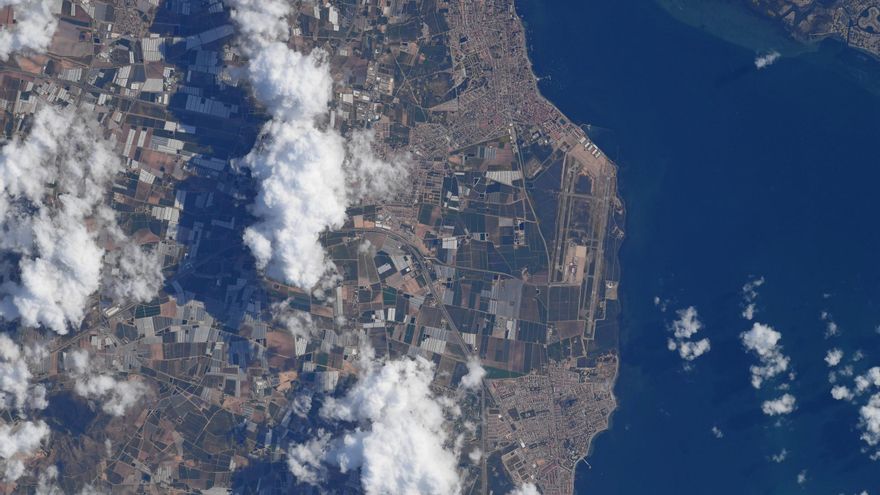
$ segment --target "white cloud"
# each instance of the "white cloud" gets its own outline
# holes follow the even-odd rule
[[[677,311],[678,319],[673,321],[671,329],[675,338],[678,339],[683,339],[690,338],[702,328],[702,324],[698,317],[698,312],[694,306],[689,307]]]
[[[803,470],[798,473],[797,478],[797,483],[802,485],[803,484],[807,481],[807,470]]]
[[[876,387],[880,387],[880,367],[875,367],[871,368],[865,373],[856,377],[854,380],[855,384],[855,390],[857,394],[862,394],[869,388],[872,386]]]
[[[843,351],[837,348],[835,348],[827,351],[825,358],[824,357],[825,361],[829,367],[833,367],[838,365],[841,361],[844,355]]]
[[[26,421],[11,425],[4,423],[0,424],[0,469],[2,469],[4,479],[9,482],[14,481],[24,474],[25,469],[24,462],[36,452],[48,438],[50,431],[48,425],[41,421]]]
[[[290,4],[280,0],[226,0],[227,5],[233,8],[231,15],[238,26],[240,35],[240,42],[246,52],[257,51],[263,46],[274,41],[283,40],[289,37],[289,26],[285,18],[291,14]]]
[[[0,458],[8,459],[18,454],[23,453],[29,454],[36,450],[49,434],[49,429],[45,422],[40,421],[34,422],[27,421],[16,425],[10,425],[6,424],[0,425],[0,445]]]
[[[356,384],[341,398],[328,398],[321,410],[321,415],[328,421],[353,423],[357,426],[331,439],[321,430],[311,441],[292,447],[288,457],[291,469],[300,473],[300,481],[321,482],[321,466],[330,463],[344,472],[360,468],[362,485],[367,494],[457,494],[462,490],[446,419],[451,403],[434,394],[430,388],[434,370],[432,363],[420,357],[414,358],[405,357],[391,361],[373,360],[368,349],[361,361],[362,370]]]
[[[90,484],[87,484],[83,487],[82,487],[78,493],[78,495],[106,495],[105,493],[97,489]]]
[[[137,381],[119,381],[108,375],[98,375],[78,380],[75,387],[76,392],[83,397],[102,399],[102,411],[115,416],[123,416],[140,398],[144,393],[146,389],[142,383]]]
[[[51,6],[55,3],[51,0],[0,0],[0,7],[12,6],[15,18],[15,24],[11,26],[4,26],[0,31],[0,60],[6,61],[11,54],[19,52],[43,52],[48,48],[57,27],[57,20],[51,12]]]
[[[862,432],[861,438],[873,451],[870,455],[871,459],[880,460],[880,449],[876,448],[880,445],[880,393],[873,393],[859,409],[859,420],[858,425]],[[875,366],[854,378],[854,388],[838,385],[834,386],[831,392],[833,397],[838,400],[843,400],[856,403],[856,398],[864,394],[868,391],[880,387],[880,367]]]
[[[346,421],[363,423],[365,428],[345,435],[342,449],[336,453],[337,464],[351,468],[361,465],[363,486],[368,494],[391,493],[422,493],[444,494],[459,493],[460,487],[455,456],[444,447],[449,439],[444,418],[444,408],[430,389],[430,384],[433,377],[433,365],[422,357],[371,364],[361,375],[358,382],[346,396],[339,400],[328,400],[322,409],[322,416]]]
[[[297,478],[298,482],[316,485],[323,481],[325,469],[323,464],[325,456],[327,455],[328,445],[331,439],[329,434],[323,430],[319,430],[315,438],[310,439],[305,443],[291,446],[288,452],[288,466],[292,474]]]
[[[692,361],[712,349],[708,338],[704,338],[698,341],[686,341],[676,342],[670,339],[668,343],[670,350],[675,350],[677,349],[681,358],[687,361]]]
[[[340,228],[344,222],[346,203],[344,185],[345,177],[340,166],[345,158],[341,136],[319,130],[309,122],[274,120],[264,126],[263,141],[243,161],[260,183],[260,190],[251,211],[261,220],[246,230],[244,239],[256,258],[257,265],[271,277],[309,289],[333,269],[319,241],[319,234],[327,228]],[[311,71],[327,71],[316,68],[311,57],[290,57],[287,61],[280,59],[279,63],[293,66],[303,78]],[[279,44],[282,54],[298,54]]]
[[[0,464],[6,464],[3,467],[3,480],[7,482],[13,482],[19,479],[25,473],[26,467],[24,463],[21,459],[11,459],[4,462],[0,462]]]
[[[540,495],[536,485],[532,483],[526,483],[511,491],[506,495]]]
[[[692,340],[692,337],[703,327],[702,323],[699,319],[698,312],[694,306],[683,309],[677,310],[678,319],[672,322],[670,329],[674,335],[667,340],[667,346],[670,351],[678,351],[680,357],[687,361],[692,361],[710,350],[711,346],[708,338],[704,338],[699,340]]]
[[[470,461],[474,464],[478,464],[481,460],[483,456],[483,454],[482,450],[478,448],[475,448],[469,452],[468,457]]]
[[[69,324],[77,324],[81,321],[86,300],[98,287],[103,251],[97,245],[94,233],[88,231],[85,220],[94,213],[103,196],[103,187],[118,167],[118,162],[106,142],[96,138],[95,125],[89,125],[72,110],[58,110],[46,105],[36,113],[30,133],[24,139],[17,137],[0,149],[0,213],[4,235],[0,241],[0,249],[19,258],[16,275],[6,273],[0,288],[0,317],[10,320],[20,318],[25,326],[45,325],[59,333],[66,333]],[[58,184],[52,193],[59,195],[55,205],[46,201],[52,183]]]
[[[789,452],[788,453],[787,449],[783,448],[780,452],[771,456],[771,460],[776,463],[779,463],[784,462],[787,457]]]
[[[405,177],[405,168],[396,161],[385,163],[374,156],[371,135],[357,132],[348,144],[334,129],[317,125],[316,121],[327,114],[332,94],[332,81],[326,52],[318,48],[306,55],[290,49],[285,42],[290,32],[280,18],[289,14],[289,6],[279,1],[228,0],[240,31],[240,47],[251,58],[246,71],[257,98],[270,112],[272,120],[263,127],[259,144],[241,162],[261,184],[252,211],[259,221],[245,230],[244,240],[253,253],[259,268],[269,276],[305,288],[311,288],[334,269],[318,240],[322,231],[342,227],[348,205],[366,196],[385,194]]]
[[[759,55],[755,58],[754,63],[757,69],[763,69],[770,66],[778,60],[782,56],[779,52],[774,50],[774,51]]]
[[[97,243],[100,235],[113,235],[118,231],[112,211],[102,206],[107,185],[121,166],[111,143],[102,138],[97,123],[72,109],[61,109],[45,106],[36,112],[29,133],[24,137],[16,137],[0,148],[0,231],[0,253],[18,261],[0,267],[0,318],[11,320],[19,319],[24,326],[45,326],[62,335],[82,321],[88,300],[100,287],[104,249]],[[118,283],[123,284],[126,276],[139,277],[147,273],[123,269]],[[130,283],[144,284],[143,280]]]
[[[871,396],[867,404],[860,408],[860,425],[863,431],[861,438],[870,446],[874,447],[880,444],[880,393]]]
[[[480,388],[484,377],[486,374],[486,370],[482,367],[478,357],[472,356],[467,359],[467,365],[468,373],[462,377],[460,384],[463,388],[470,390],[476,390]]]
[[[661,312],[666,312],[668,303],[670,301],[666,300],[662,300],[659,296],[654,296],[653,301],[654,305],[659,308]]]
[[[841,385],[836,385],[832,387],[831,392],[832,397],[837,400],[843,400],[850,401],[854,399],[854,394],[848,387]]]
[[[820,314],[820,319],[826,323],[826,328],[825,337],[827,338],[839,335],[840,331],[839,327],[833,319],[832,315],[826,311],[822,311]]]
[[[346,172],[347,194],[350,201],[354,202],[370,199],[380,199],[392,196],[404,186],[409,174],[406,159],[409,157],[397,156],[387,160],[379,159],[373,151],[374,134],[370,131],[355,131],[347,144],[349,159],[345,168]]]
[[[50,466],[43,471],[39,473],[38,480],[38,484],[36,490],[36,495],[63,495],[63,492],[57,484],[58,470],[56,466]]]
[[[272,306],[273,318],[290,331],[293,336],[299,339],[304,339],[308,340],[315,336],[319,335],[319,331],[312,318],[310,313],[303,311],[293,309],[288,301],[276,303]]]
[[[83,398],[99,400],[103,411],[108,414],[115,416],[122,416],[143,396],[147,389],[146,385],[139,381],[131,380],[124,381],[116,379],[110,375],[98,373],[91,363],[87,351],[81,350],[70,351],[65,356],[65,362],[75,379],[74,391]]]
[[[105,261],[104,278],[104,286],[109,296],[115,300],[129,302],[148,302],[158,294],[164,280],[157,250],[149,251],[131,241],[125,241],[120,248],[107,254]]]
[[[762,410],[764,414],[772,416],[779,415],[783,415],[791,413],[795,409],[796,400],[793,395],[786,393],[780,397],[772,400],[763,401]]]
[[[781,353],[781,345],[779,345],[782,335],[767,324],[754,323],[752,328],[740,335],[742,341],[747,350],[754,352],[762,364],[750,366],[752,386],[759,389],[764,381],[788,370],[789,358]]]
[[[369,254],[375,256],[376,252],[370,240],[368,239],[363,239],[361,243],[358,246],[358,254]]]
[[[723,432],[719,427],[715,426],[711,427],[711,431],[714,437],[720,439],[724,437],[724,433]]]
[[[0,409],[23,411],[27,409],[44,409],[47,405],[45,397],[46,391],[42,385],[31,385],[31,379],[33,378],[28,366],[29,362],[41,355],[37,348],[22,348],[14,342],[5,334],[0,334]]]
[[[757,289],[763,285],[766,280],[762,277],[751,280],[742,286],[742,293],[744,308],[742,313],[743,319],[752,320],[756,312],[756,306],[755,302],[758,295]]]
[[[291,405],[291,409],[293,413],[302,418],[307,418],[310,411],[312,407],[312,395],[302,394],[296,396],[293,401]]]
[[[80,204],[57,213],[53,219],[47,212],[35,218],[31,227],[35,242],[31,256],[22,258],[19,264],[21,284],[6,284],[2,313],[11,318],[19,317],[24,325],[31,326],[45,325],[60,334],[66,334],[69,326],[76,326],[82,321],[89,296],[99,289],[101,262],[103,251],[96,243],[94,237],[85,226],[86,213]],[[73,199],[67,204],[79,202]]]

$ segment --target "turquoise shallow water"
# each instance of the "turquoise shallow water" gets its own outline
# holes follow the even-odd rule
[[[880,94],[872,89],[880,79],[880,65],[830,42],[799,51],[766,34],[769,26],[754,21],[762,36],[745,36],[741,42],[711,35],[712,28],[680,22],[652,2],[631,0],[521,0],[517,5],[528,26],[531,53],[542,91],[576,122],[592,124],[592,137],[620,164],[621,190],[628,208],[627,238],[622,251],[622,368],[617,388],[620,404],[611,429],[596,440],[594,453],[578,469],[576,484],[578,494],[795,494],[880,493],[880,463],[870,460],[859,437],[857,405],[832,400],[823,356],[832,345],[846,351],[845,365],[857,349],[866,357],[852,364],[856,372],[880,364],[880,306],[880,231],[877,227],[877,189],[880,182]],[[779,394],[773,388],[756,390],[749,385],[749,367],[756,359],[743,351],[738,335],[751,325],[741,317],[740,286],[757,274],[767,279],[759,294],[757,319],[783,333],[782,344],[796,374],[790,385],[799,407],[781,420],[761,414],[761,402]],[[655,296],[669,301],[669,310],[695,305],[713,348],[685,371],[679,358],[665,348],[670,312],[663,313],[652,303]],[[755,52],[775,49],[787,53],[773,65],[761,71],[754,68]],[[838,337],[826,338],[820,312],[828,311],[842,330]],[[770,459],[784,450],[788,453],[781,463]],[[724,434],[720,439],[711,433],[714,426]]]

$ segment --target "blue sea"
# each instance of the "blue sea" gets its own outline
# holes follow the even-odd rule
[[[531,54],[542,92],[576,122],[589,125],[590,134],[619,165],[620,187],[627,209],[627,237],[621,252],[622,277],[621,368],[616,390],[620,403],[609,430],[598,437],[589,458],[577,467],[577,494],[831,494],[880,493],[880,461],[871,461],[860,436],[858,405],[831,399],[825,351],[839,347],[856,373],[880,364],[880,230],[878,226],[880,173],[880,64],[831,40],[806,47],[792,41],[774,25],[740,7],[722,1],[576,0],[517,0],[517,6],[527,25]],[[749,368],[757,359],[744,351],[739,335],[752,325],[742,318],[741,286],[753,277],[764,277],[754,319],[781,331],[783,352],[790,357],[794,379],[782,378],[757,391],[749,383]],[[688,368],[665,346],[675,309],[695,306],[713,347]],[[761,403],[782,393],[773,386],[787,382],[797,399],[796,411],[781,418],[762,414]],[[754,58],[775,49],[782,55],[775,63],[758,71]],[[823,311],[839,325],[839,335],[827,338]],[[666,313],[653,303],[655,296],[668,305]],[[858,349],[865,358],[851,361]]]

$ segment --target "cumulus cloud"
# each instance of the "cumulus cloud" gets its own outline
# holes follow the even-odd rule
[[[21,347],[14,342],[5,334],[0,334],[0,409],[23,411],[30,409],[44,409],[47,405],[45,388],[41,385],[33,385],[31,381],[33,377],[28,365],[43,356],[43,350],[38,347]]]
[[[666,312],[669,301],[664,299],[662,299],[658,296],[654,296],[653,301],[654,305],[659,308],[661,312]]]
[[[239,41],[246,52],[258,51],[262,47],[272,42],[289,38],[289,25],[285,19],[291,12],[289,3],[279,0],[227,0],[226,3],[233,8],[231,15],[238,26],[240,37]]]
[[[105,141],[96,138],[96,129],[71,110],[59,110],[46,105],[36,113],[30,133],[24,138],[17,137],[0,149],[0,211],[3,235],[0,239],[0,248],[8,256],[19,259],[16,267],[0,275],[0,317],[9,320],[19,318],[27,326],[44,325],[62,334],[82,320],[86,299],[98,289],[103,251],[97,244],[94,233],[88,230],[85,220],[92,215],[103,198],[103,187],[117,170],[118,161]]]
[[[757,289],[763,285],[766,280],[762,277],[748,281],[748,282],[742,286],[742,292],[743,302],[744,308],[741,315],[748,320],[752,320],[756,312],[756,302],[758,295]]]
[[[540,495],[536,485],[532,483],[526,483],[522,485],[509,492],[508,495]]]
[[[850,377],[854,375],[854,370],[853,365],[849,364],[841,367],[836,367],[828,372],[828,380],[830,384],[835,384],[840,377]]]
[[[871,387],[880,387],[880,367],[874,367],[871,368],[866,372],[858,376],[854,380],[856,393],[861,394],[868,390]]]
[[[880,443],[880,393],[874,392],[859,408],[859,418],[858,427],[862,430],[861,438],[873,452],[871,454],[872,459],[880,459],[880,449],[877,448]],[[836,385],[832,387],[831,394],[834,399],[857,403],[859,397],[863,396],[866,392],[880,388],[880,367],[874,366],[853,379],[854,386],[851,388],[844,385]]]
[[[134,302],[147,302],[154,298],[158,293],[164,281],[164,277],[161,270],[162,266],[156,250],[147,250],[133,242],[125,239],[119,249],[109,252],[105,258],[104,281],[104,286],[108,296],[117,301]]]
[[[318,48],[306,55],[291,49],[285,44],[290,32],[282,18],[290,14],[290,7],[282,1],[227,0],[240,31],[239,43],[245,55],[250,57],[247,73],[256,97],[268,110],[272,118],[263,128],[258,145],[241,162],[259,182],[260,187],[252,211],[259,221],[245,230],[244,239],[256,259],[257,266],[269,276],[301,287],[310,288],[335,269],[318,241],[323,230],[341,227],[345,219],[346,208],[353,202],[369,196],[385,194],[405,176],[406,168],[397,161],[384,162],[373,153],[371,133],[358,132],[348,142],[333,129],[319,124],[318,120],[327,114],[332,94],[332,81],[326,52]]]
[[[871,396],[867,404],[860,408],[860,425],[863,431],[861,437],[870,447],[876,447],[880,442],[880,393]],[[875,453],[874,457],[878,456]]]
[[[347,194],[350,201],[354,202],[375,199],[381,199],[392,195],[403,188],[408,178],[407,156],[395,156],[388,159],[379,159],[373,150],[374,134],[370,131],[359,130],[353,133],[347,145],[349,158],[345,168],[346,174]]]
[[[854,399],[855,395],[847,386],[840,385],[836,385],[832,387],[831,392],[832,397],[837,400],[843,400],[850,401]]]
[[[834,367],[838,365],[841,361],[844,355],[843,351],[837,348],[828,350],[824,359],[826,363],[829,367]]]
[[[275,320],[286,328],[292,335],[298,339],[304,339],[308,340],[315,336],[319,336],[319,330],[315,324],[310,313],[303,311],[293,309],[287,301],[277,303],[272,306],[272,310]]]
[[[468,357],[467,365],[468,373],[462,377],[460,385],[465,389],[472,390],[478,390],[481,386],[483,378],[486,374],[486,370],[482,366],[478,358],[474,356]]]
[[[764,401],[762,405],[762,410],[764,414],[772,416],[779,415],[783,415],[791,413],[795,409],[796,400],[793,395],[787,393],[775,399]]]
[[[105,413],[115,416],[122,416],[143,396],[147,389],[146,385],[139,381],[130,380],[126,381],[118,380],[109,375],[96,372],[92,365],[87,351],[81,350],[75,350],[65,355],[65,363],[75,379],[74,389],[77,394],[85,398],[100,401],[102,409]]]
[[[710,342],[708,338],[704,338],[698,341],[685,341],[669,344],[671,350],[677,349],[681,358],[685,359],[687,361],[691,361],[709,351],[711,348]],[[671,347],[675,344],[675,348]]]
[[[880,459],[880,450],[876,449],[880,443],[880,393],[875,393],[869,397],[868,401],[859,408],[859,426],[862,431],[861,439],[871,448],[876,450],[870,455],[872,459]],[[858,376],[854,379],[855,385],[855,390],[842,398],[846,400],[853,401],[855,396],[861,395],[870,389],[880,387],[880,367],[871,367],[867,372]],[[838,394],[843,395],[842,391]]]
[[[341,165],[345,158],[343,139],[337,134],[317,128],[314,121],[326,108],[332,85],[324,54],[318,50],[307,56],[289,49],[279,41],[266,45],[249,63],[249,72],[257,98],[270,109],[275,118],[264,126],[260,144],[242,161],[260,183],[260,191],[251,210],[260,220],[245,231],[245,241],[255,256],[258,266],[271,277],[305,287],[313,287],[331,268],[318,238],[323,229],[341,227],[345,217],[345,177]]]
[[[43,52],[48,48],[57,27],[57,20],[51,12],[51,8],[54,2],[50,0],[0,0],[0,7],[12,7],[16,24],[0,28],[0,60],[6,61],[11,54],[19,52]]]
[[[260,182],[260,191],[251,209],[259,221],[246,229],[244,240],[253,253],[259,268],[269,276],[305,288],[311,288],[333,269],[319,241],[319,236],[326,228],[341,228],[345,218],[344,176],[339,165],[343,158],[341,137],[298,122],[271,121],[264,129],[264,141],[243,160]]]
[[[787,449],[783,448],[780,452],[771,456],[771,460],[776,463],[780,463],[784,461],[788,457],[788,453]]]
[[[25,461],[36,453],[48,438],[50,433],[48,425],[42,421],[24,421],[17,424],[11,424],[0,423],[0,469],[2,469],[4,479],[9,482],[15,481],[25,473]]]
[[[724,433],[723,432],[719,427],[715,426],[714,425],[711,429],[712,434],[715,438],[720,439],[724,437]]]
[[[673,335],[667,341],[667,346],[670,351],[678,351],[680,357],[686,361],[692,361],[710,350],[711,346],[708,338],[696,340],[692,337],[703,327],[702,323],[699,319],[698,313],[695,307],[691,306],[677,311],[678,319],[674,320],[669,329]]]
[[[676,339],[685,339],[690,338],[702,328],[702,324],[698,318],[698,314],[696,308],[692,306],[677,311],[678,319],[673,322],[671,328]]]
[[[310,411],[312,407],[312,395],[302,394],[296,396],[293,400],[291,407],[292,412],[298,416],[302,418],[307,418]]]
[[[323,480],[325,471],[324,460],[328,450],[328,446],[331,439],[330,435],[323,430],[319,430],[315,438],[309,440],[303,444],[298,444],[291,446],[288,452],[288,466],[291,472],[297,479],[301,483],[317,485]]]
[[[37,480],[37,485],[35,491],[35,495],[65,495],[66,492],[59,486],[57,481],[58,477],[58,470],[56,466],[50,466],[39,473]],[[76,492],[76,495],[104,495],[104,493],[98,490],[92,484],[86,484]]]
[[[113,213],[103,205],[106,188],[121,166],[111,143],[102,138],[98,123],[72,110],[45,106],[36,112],[26,137],[15,137],[0,150],[0,253],[9,261],[0,267],[0,318],[7,320],[19,319],[24,326],[45,326],[62,335],[82,321],[88,300],[100,288],[105,250],[98,244],[101,236],[119,236]],[[130,256],[121,255],[117,283],[141,287],[146,279],[126,282],[127,277],[144,277],[149,271],[133,269]],[[152,291],[158,286],[154,283],[148,287]]]
[[[821,320],[826,323],[826,329],[825,334],[826,338],[836,336],[840,333],[839,327],[833,318],[831,314],[826,311],[822,311],[820,315]]]
[[[743,332],[740,336],[743,343],[747,350],[754,352],[760,360],[760,365],[754,365],[750,366],[751,376],[751,382],[754,388],[760,388],[765,380],[772,378],[788,370],[789,358],[783,354],[779,342],[783,338],[781,334],[768,325],[756,322],[749,331]]]
[[[371,352],[365,352],[358,381],[343,397],[327,399],[320,412],[325,421],[355,425],[333,438],[322,431],[306,443],[292,446],[288,454],[290,468],[300,481],[316,484],[322,479],[323,466],[330,464],[345,472],[360,468],[363,488],[367,494],[457,494],[462,490],[457,470],[457,462],[448,428],[447,416],[452,404],[435,394],[430,387],[434,372],[433,363],[421,357],[405,357],[395,360],[376,360],[371,357]]]
[[[756,56],[754,63],[757,69],[763,69],[775,63],[782,55],[777,51],[774,50],[767,53]]]
[[[15,411],[15,415],[23,419],[11,424],[0,419],[0,472],[5,480],[9,482],[15,481],[25,473],[25,463],[40,447],[49,435],[49,427],[43,421],[31,421],[24,419],[31,410],[45,409],[48,405],[45,388],[41,385],[32,383],[33,378],[29,366],[46,357],[46,350],[39,346],[20,346],[5,334],[0,334],[0,410]]]

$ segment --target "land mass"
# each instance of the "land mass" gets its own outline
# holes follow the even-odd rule
[[[880,57],[880,0],[745,0],[746,4],[757,12],[779,21],[791,35],[802,41],[812,42],[827,38],[834,38],[853,48],[863,51],[875,57]]]
[[[253,147],[267,116],[235,74],[246,62],[234,48],[234,26],[222,1],[143,1],[60,2],[59,27],[46,55],[16,55],[0,67],[0,101],[4,133],[10,138],[29,126],[37,107],[45,103],[77,107],[94,114],[126,165],[107,196],[126,235],[158,252],[167,284],[150,303],[115,305],[96,294],[79,331],[49,338],[45,363],[34,376],[47,383],[54,416],[47,419],[56,433],[35,463],[66,467],[57,483],[69,493],[87,484],[117,492],[189,493],[229,487],[244,493],[291,492],[296,481],[282,463],[288,445],[307,437],[313,425],[301,419],[301,398],[336,392],[354,380],[359,335],[367,336],[379,357],[422,356],[434,363],[434,390],[454,394],[474,355],[488,371],[482,389],[463,398],[455,426],[466,451],[481,450],[480,461],[459,465],[467,493],[505,493],[513,486],[534,482],[544,495],[573,494],[574,470],[616,407],[619,247],[623,239],[624,206],[617,193],[617,167],[588,136],[540,93],[528,56],[526,32],[512,0],[419,0],[384,2],[295,2],[290,46],[301,52],[326,50],[335,84],[326,124],[349,138],[354,130],[371,130],[379,155],[408,156],[411,184],[393,197],[370,200],[351,208],[343,228],[323,233],[322,244],[340,275],[331,297],[266,278],[241,240],[255,192],[254,180],[231,165]],[[144,384],[150,402],[122,417],[103,416],[74,394],[65,369],[65,352],[87,349],[98,365]],[[279,307],[315,327],[308,335],[294,335],[275,316]],[[36,489],[41,481],[29,474],[0,488],[9,493]],[[340,490],[357,491],[356,473],[338,473]],[[0,10],[0,22],[12,23],[9,7]],[[38,330],[18,329],[23,342]]]

